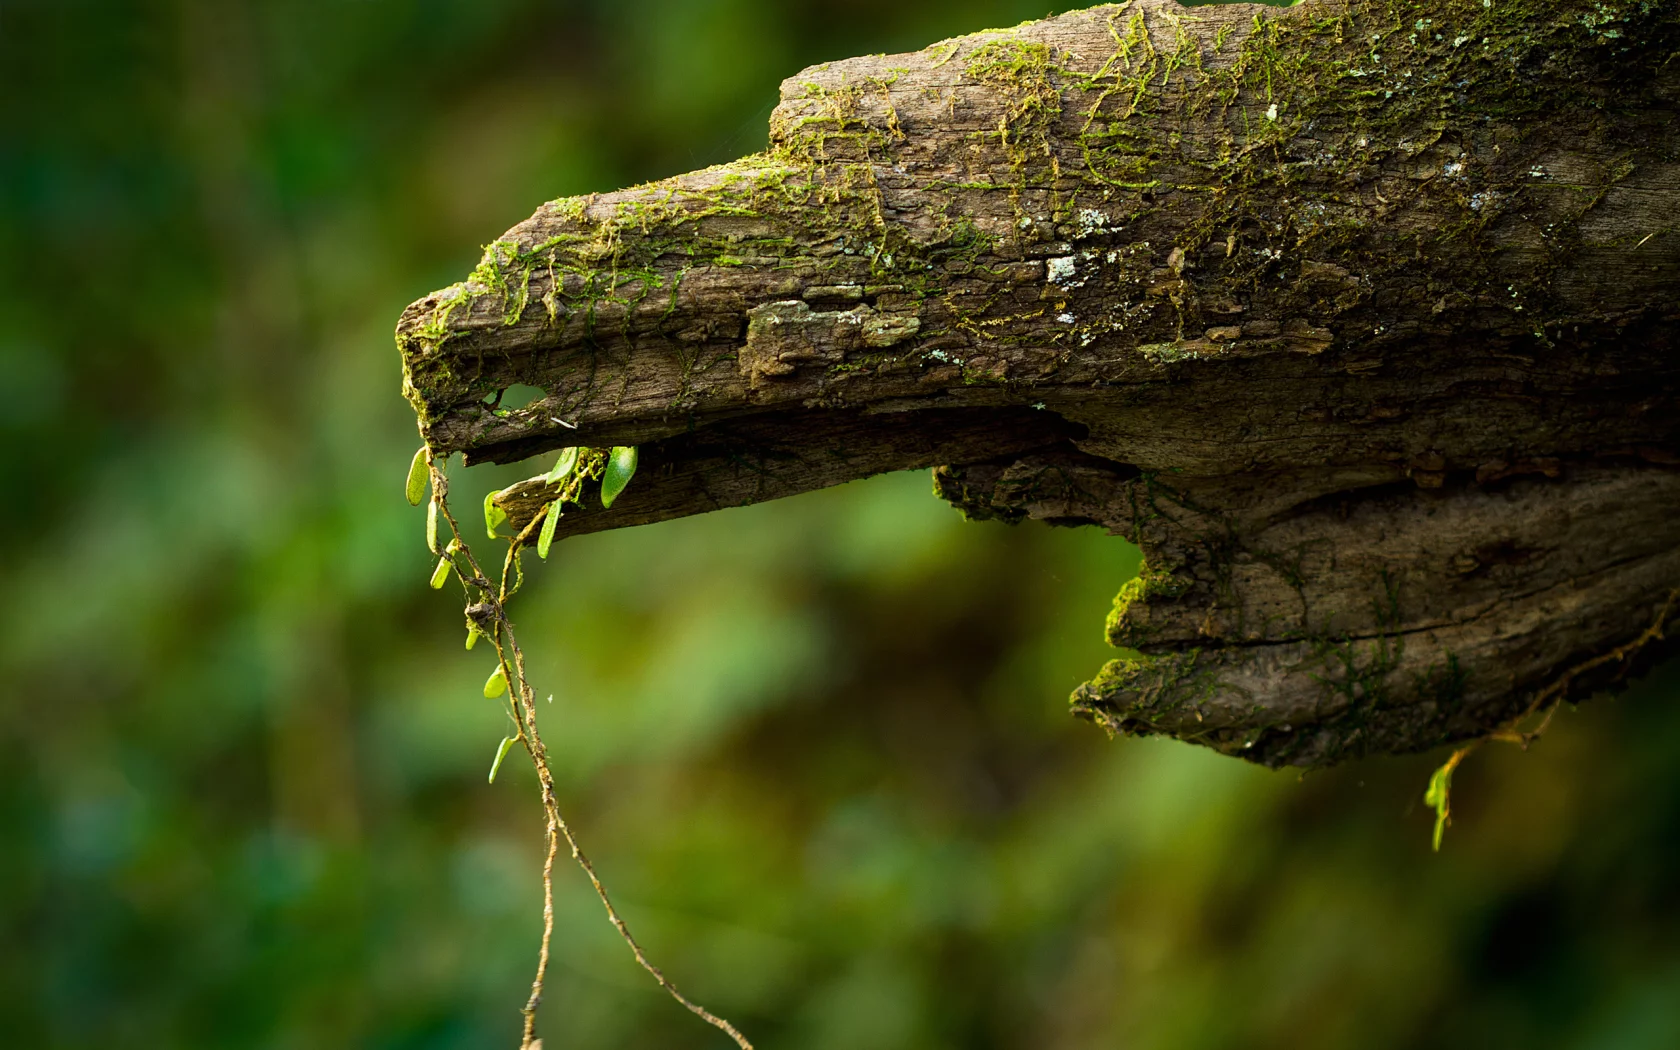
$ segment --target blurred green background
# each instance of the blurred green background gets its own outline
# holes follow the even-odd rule
[[[0,1045],[22,1047],[511,1048],[538,940],[541,819],[531,775],[516,762],[485,784],[504,716],[478,694],[490,657],[463,653],[459,606],[428,589],[421,514],[399,496],[415,433],[389,332],[403,305],[469,271],[483,245],[545,200],[684,171],[759,148],[779,80],[816,61],[898,49],[1047,13],[1017,0],[411,0],[0,0],[0,438],[7,446],[0,523]],[[1487,748],[1460,772],[1445,852],[1432,856],[1421,794],[1438,755],[1362,763],[1301,779],[1163,740],[1112,741],[1066,716],[1064,697],[1105,659],[1101,620],[1137,554],[1098,532],[965,523],[916,475],[895,475],[779,503],[562,543],[515,607],[539,688],[564,802],[634,929],[680,986],[775,1048],[1676,1047],[1680,1026],[1680,671],[1667,667],[1627,696],[1564,715],[1534,752]],[[580,874],[559,870],[556,957],[542,1028],[551,1049],[728,1046],[662,995],[617,941]],[[531,470],[457,472],[460,505]]]

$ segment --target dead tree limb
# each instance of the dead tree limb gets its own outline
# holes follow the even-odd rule
[[[1167,733],[1270,764],[1319,765],[1357,754],[1412,750],[1483,734],[1545,696],[1580,696],[1628,669],[1626,659],[1571,672],[1648,631],[1680,582],[1680,6],[1653,0],[1311,0],[1291,9],[1136,1],[944,42],[915,53],[813,67],[784,83],[768,153],[630,190],[551,202],[494,243],[469,279],[411,305],[398,326],[407,393],[433,449],[506,462],[565,445],[641,444],[643,472],[612,512],[571,511],[560,534],[630,525],[787,495],[892,469],[938,465],[938,490],[973,516],[1099,524],[1142,545],[1148,568],[1121,593],[1108,635],[1145,656],[1112,664],[1075,695],[1075,709],[1117,730]],[[503,497],[516,522],[528,519],[543,497],[536,481]],[[501,392],[519,382],[545,391],[533,405],[501,407]]]

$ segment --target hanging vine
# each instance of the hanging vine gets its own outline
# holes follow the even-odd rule
[[[467,651],[487,637],[496,650],[497,664],[484,685],[484,697],[504,701],[512,729],[498,747],[488,778],[493,783],[507,752],[522,743],[537,775],[545,823],[546,848],[543,865],[543,929],[531,992],[523,1010],[521,1050],[541,1049],[534,1028],[544,989],[554,925],[553,872],[562,839],[589,880],[610,921],[639,963],[676,1002],[731,1037],[742,1050],[752,1050],[752,1044],[729,1022],[686,998],[648,957],[613,904],[607,890],[559,809],[554,781],[539,729],[533,688],[528,679],[524,656],[507,613],[507,604],[525,582],[521,557],[532,546],[545,561],[566,504],[582,505],[587,482],[598,482],[601,504],[608,508],[629,483],[637,467],[637,449],[625,446],[605,450],[579,447],[563,448],[553,469],[543,477],[554,496],[516,535],[497,534],[507,517],[490,496],[484,502],[484,521],[489,540],[505,540],[508,548],[495,584],[478,561],[448,501],[447,460],[424,446],[413,456],[405,493],[412,506],[427,502],[426,541],[438,561],[429,580],[432,589],[442,589],[455,577],[463,591]],[[447,528],[448,538],[440,547],[441,528]]]

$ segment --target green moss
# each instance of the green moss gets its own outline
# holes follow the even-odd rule
[[[1074,713],[1100,723],[1110,732],[1145,733],[1166,730],[1179,737],[1187,734],[1186,722],[1193,725],[1198,719],[1197,711],[1214,697],[1218,679],[1213,661],[1205,659],[1200,648],[1157,656],[1143,656],[1109,661],[1090,682],[1078,688],[1069,699]]]
[[[1139,567],[1138,575],[1124,584],[1117,595],[1105,623],[1106,635],[1110,644],[1120,647],[1141,645],[1146,642],[1149,629],[1147,625],[1133,622],[1137,617],[1129,615],[1133,609],[1155,600],[1173,600],[1189,591],[1191,584],[1177,575],[1155,569],[1147,561]]]

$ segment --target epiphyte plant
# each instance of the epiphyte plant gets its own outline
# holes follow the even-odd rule
[[[519,484],[525,488],[540,484],[545,500],[540,510],[514,534],[502,535],[496,529],[507,522],[507,513],[494,501],[503,493],[492,492],[483,505],[487,537],[508,543],[498,579],[494,584],[479,562],[448,502],[447,458],[422,445],[411,462],[404,493],[411,505],[427,504],[426,543],[438,560],[429,582],[432,589],[442,589],[452,576],[462,588],[467,650],[486,637],[496,650],[496,664],[483,687],[484,698],[503,701],[512,728],[497,746],[487,780],[493,784],[507,754],[517,744],[523,745],[536,773],[545,820],[546,851],[543,863],[543,928],[532,989],[522,1012],[521,1050],[540,1048],[535,1019],[543,996],[554,926],[553,871],[562,839],[591,883],[610,921],[642,967],[681,1005],[730,1036],[742,1050],[751,1050],[751,1043],[733,1025],[685,997],[647,957],[623,920],[575,834],[560,812],[554,780],[538,726],[535,691],[528,680],[524,656],[507,613],[507,604],[524,583],[522,555],[530,547],[546,560],[555,535],[555,527],[567,504],[580,505],[593,493],[606,509],[623,493],[635,473],[639,451],[633,446],[563,448],[551,470]],[[448,541],[439,547],[440,523],[448,529]]]

